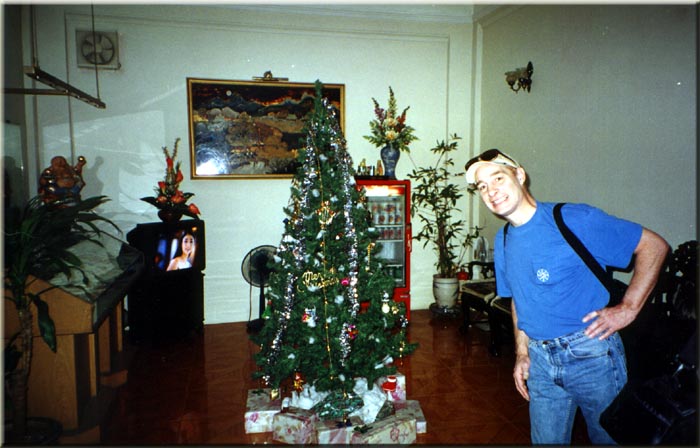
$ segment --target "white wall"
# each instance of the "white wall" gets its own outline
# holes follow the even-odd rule
[[[478,118],[480,127],[474,138],[480,143],[474,152],[494,147],[504,150],[519,160],[530,174],[534,196],[541,201],[586,202],[601,207],[611,213],[640,223],[660,233],[674,248],[686,240],[697,239],[697,99],[696,6],[667,5],[621,6],[538,6],[509,7],[486,17],[475,28],[482,68],[476,95],[480,100]],[[530,60],[534,66],[532,91],[515,93],[508,89],[503,72],[527,65]],[[491,237],[501,225],[482,204],[476,207],[479,223],[488,223]]]
[[[389,84],[394,88],[400,108],[411,105],[408,117],[420,140],[413,145],[411,156],[419,166],[431,162],[429,148],[452,132],[463,137],[456,168],[480,150],[498,146],[520,159],[532,177],[534,194],[541,200],[588,202],[656,230],[674,246],[696,237],[696,70],[694,6],[542,6],[504,7],[482,17],[478,26],[375,18],[319,16],[186,6],[97,5],[95,9],[97,29],[120,32],[122,70],[99,72],[100,93],[108,108],[102,111],[75,100],[49,96],[26,97],[29,157],[28,184],[34,192],[38,172],[57,154],[87,157],[85,196],[105,194],[112,198],[104,212],[127,232],[137,223],[157,220],[155,208],[137,199],[150,194],[163,172],[161,147],[182,137],[181,158],[185,173],[189,173],[186,77],[248,80],[269,70],[292,81],[342,83],[346,86],[346,139],[354,161],[376,161],[379,152],[363,139],[372,116],[372,96],[385,105]],[[205,323],[248,320],[250,290],[240,273],[240,264],[247,251],[260,244],[278,244],[282,231],[283,209],[289,197],[289,180],[186,180],[182,188],[193,193],[207,223],[207,267],[205,281]],[[96,92],[94,72],[76,67],[74,29],[90,27],[90,6],[85,4],[65,6],[37,5],[39,61],[42,69],[90,93]],[[432,301],[433,254],[414,243],[412,258],[412,308],[425,309]],[[503,72],[525,65],[531,59],[535,68],[532,92],[515,94],[506,87]],[[475,197],[461,207],[473,224],[485,225],[490,239],[501,223],[492,218]],[[24,64],[30,63],[27,15],[24,7]],[[403,154],[396,175],[403,179],[413,166]],[[253,316],[257,316],[256,294],[253,290]]]
[[[65,97],[41,96],[27,98],[30,154],[29,185],[37,185],[36,176],[55,154],[87,157],[85,196],[104,194],[113,199],[103,211],[127,232],[138,223],[157,220],[156,209],[138,199],[150,195],[165,171],[161,146],[171,147],[176,137],[182,138],[179,155],[185,174],[190,172],[189,164],[186,77],[240,80],[249,80],[268,71],[295,82],[345,83],[346,140],[356,165],[362,158],[375,162],[379,152],[361,137],[368,133],[373,113],[372,96],[386,105],[389,85],[394,89],[400,107],[411,106],[407,119],[421,140],[412,145],[412,157],[418,165],[430,162],[431,154],[426,150],[452,132],[469,139],[470,117],[471,25],[460,25],[365,19],[264,13],[253,10],[177,6],[95,5],[96,29],[119,31],[122,69],[99,72],[100,97],[108,105],[104,111]],[[207,227],[207,266],[205,280],[205,324],[248,320],[250,289],[239,271],[246,252],[261,244],[278,244],[283,230],[283,207],[288,203],[290,180],[191,180],[187,174],[182,189],[193,192]],[[76,67],[75,28],[91,29],[89,4],[66,6],[37,5],[39,60],[42,69],[95,96],[95,72]],[[432,301],[431,278],[433,255],[415,246],[412,261],[412,308],[427,308]],[[403,179],[412,166],[405,155],[399,162],[397,177]],[[28,29],[25,25],[25,64],[29,64]],[[253,317],[257,316],[257,291],[252,291]]]

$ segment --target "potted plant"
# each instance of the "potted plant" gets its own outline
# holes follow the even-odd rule
[[[452,308],[457,298],[459,283],[457,275],[465,255],[473,240],[479,236],[479,228],[475,227],[473,232],[466,232],[464,220],[453,217],[461,211],[457,206],[457,201],[463,197],[462,188],[452,181],[456,176],[448,170],[455,165],[450,155],[456,149],[459,138],[455,133],[449,140],[439,142],[430,150],[439,156],[434,166],[415,168],[408,176],[413,182],[411,200],[412,204],[411,213],[412,217],[417,215],[423,225],[421,229],[413,238],[418,241],[423,241],[423,247],[431,244],[437,255],[436,267],[437,271],[433,278],[433,290],[438,308]]]
[[[56,352],[56,330],[47,304],[41,296],[55,287],[36,292],[30,287],[40,273],[46,279],[62,272],[67,277],[80,273],[80,284],[85,285],[88,280],[83,271],[81,259],[71,252],[70,248],[79,242],[88,241],[101,245],[97,238],[102,232],[97,223],[104,222],[119,230],[113,222],[97,214],[93,209],[109,200],[104,195],[66,203],[61,201],[45,203],[45,197],[36,196],[27,203],[23,210],[5,221],[4,237],[5,255],[4,277],[5,299],[11,301],[18,314],[19,331],[5,340],[4,357],[10,364],[6,366],[5,379],[11,405],[11,429],[5,433],[5,440],[12,443],[40,444],[31,430],[37,426],[33,419],[27,419],[28,382],[33,352],[34,333],[33,328],[35,317],[42,338],[52,351]]]
[[[381,107],[375,98],[373,98],[375,118],[370,123],[371,134],[363,137],[380,149],[380,154],[384,167],[385,175],[391,179],[395,179],[395,168],[401,152],[410,152],[409,148],[409,144],[418,138],[414,135],[414,128],[410,126],[406,125],[406,114],[410,107],[406,107],[399,115],[394,93],[391,87],[389,87],[389,96],[388,107],[385,109]]]

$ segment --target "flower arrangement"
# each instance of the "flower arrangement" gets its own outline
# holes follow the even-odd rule
[[[418,139],[413,134],[414,128],[406,125],[406,114],[410,107],[406,107],[401,114],[397,115],[397,106],[395,96],[391,87],[389,87],[389,100],[387,109],[381,108],[375,98],[371,98],[375,106],[374,110],[376,118],[370,122],[371,135],[363,137],[378,147],[383,147],[390,144],[400,151],[410,152],[408,145],[413,141]]]
[[[171,156],[166,146],[162,148],[165,155],[166,161],[165,179],[158,182],[158,186],[154,189],[157,195],[156,197],[144,197],[140,200],[150,203],[160,210],[182,214],[195,218],[201,213],[197,206],[193,203],[188,205],[187,202],[195,193],[184,192],[179,189],[180,184],[184,177],[180,168],[181,162],[176,162],[178,146],[180,138],[176,138],[172,155]]]

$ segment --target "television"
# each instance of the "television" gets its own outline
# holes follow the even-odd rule
[[[151,223],[139,224],[127,234],[127,240],[130,244],[144,253],[146,269],[158,272],[169,272],[187,270],[203,271],[206,266],[205,243],[205,225],[204,221],[193,219],[166,223]]]

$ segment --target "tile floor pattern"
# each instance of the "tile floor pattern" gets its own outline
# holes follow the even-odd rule
[[[235,445],[273,443],[271,433],[246,434],[244,430],[245,403],[248,389],[261,387],[261,382],[250,377],[255,365],[251,355],[257,351],[257,346],[248,340],[245,323],[205,325],[203,333],[175,341],[142,343],[131,348],[133,355],[127,383],[119,391],[111,418],[103,427],[102,445],[145,445],[216,444]],[[527,402],[518,395],[512,381],[513,347],[504,347],[502,357],[494,358],[487,353],[488,333],[473,326],[465,335],[459,332],[459,319],[433,319],[429,310],[413,310],[409,331],[410,340],[421,344],[413,355],[398,362],[400,371],[406,375],[408,398],[419,400],[427,421],[427,434],[418,434],[416,444],[483,444],[516,445],[530,444]],[[584,426],[577,420],[573,443],[587,443]]]

